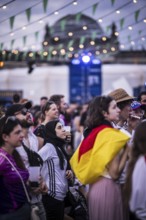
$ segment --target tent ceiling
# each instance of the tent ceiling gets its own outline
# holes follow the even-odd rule
[[[110,36],[111,32],[110,27],[114,21],[117,27],[117,31],[119,35],[118,38],[120,45],[121,50],[130,50],[131,48],[134,50],[142,50],[146,48],[146,0],[89,0],[91,1],[83,0],[77,0],[77,5],[73,5],[74,0],[23,0],[0,0],[0,26],[1,24],[0,42],[1,48],[11,50],[11,49],[28,50],[40,50],[42,47],[42,42],[44,38],[45,30],[45,26],[47,23],[51,27],[60,19],[70,14],[76,15],[76,19],[80,22],[80,13],[88,16],[98,22],[103,31],[103,35]],[[63,32],[63,25],[64,27],[66,22],[65,20],[60,24]],[[74,33],[73,25],[70,25],[70,31]],[[5,9],[1,8],[7,3],[7,8]],[[46,9],[44,5],[44,4],[46,4]],[[94,25],[93,30],[94,32]]]

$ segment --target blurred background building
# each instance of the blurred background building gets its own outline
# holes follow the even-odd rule
[[[113,89],[121,87],[125,88],[130,94],[136,96],[141,90],[145,90],[146,74],[146,27],[146,19],[145,14],[146,4],[145,0],[109,0],[103,1],[92,0],[88,1],[78,0],[62,0],[58,1],[36,0],[29,1],[11,0],[12,1],[1,0],[0,3],[1,16],[0,21],[1,26],[0,43],[0,103],[8,103],[12,101],[12,97],[14,93],[18,93],[22,97],[30,99],[36,104],[39,102],[39,98],[45,95],[49,96],[55,93],[61,93],[65,95],[68,101],[83,103],[89,100],[95,95],[106,94]]]

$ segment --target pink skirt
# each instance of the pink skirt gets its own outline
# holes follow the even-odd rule
[[[90,185],[89,189],[88,198],[89,216],[89,220],[124,220],[123,215],[123,210],[121,192],[120,185],[115,182],[111,179],[101,177],[97,182],[91,185]]]

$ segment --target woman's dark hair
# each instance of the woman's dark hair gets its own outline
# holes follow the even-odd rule
[[[43,106],[41,110],[44,117],[45,117],[45,111],[48,111],[49,110],[51,105],[56,103],[52,101],[47,101]]]
[[[102,123],[105,119],[103,113],[103,111],[108,112],[109,106],[111,101],[113,101],[113,98],[109,96],[96,96],[89,104],[87,112],[87,118],[86,123],[85,123],[88,128],[91,129],[95,128],[96,127]]]
[[[124,188],[124,200],[126,205],[128,205],[131,194],[132,188],[132,176],[135,165],[140,155],[145,155],[146,153],[146,137],[145,133],[146,127],[146,120],[144,120],[138,125],[135,131],[133,142],[133,144],[131,154],[131,158],[128,167],[126,177],[126,182]]]
[[[37,111],[34,115],[34,127],[37,127],[39,124],[39,120],[41,120],[41,123],[43,121],[44,117],[45,116],[43,116],[41,111]]]
[[[45,126],[46,140],[47,143],[52,143],[55,148],[55,149],[60,161],[60,167],[63,171],[64,167],[64,156],[68,161],[68,156],[64,149],[65,142],[66,141],[56,136],[56,132],[55,130],[57,123],[61,122],[58,120],[51,120],[53,121],[49,121]]]
[[[50,97],[50,101],[52,101],[58,106],[60,106],[61,100],[63,97],[64,99],[64,95],[56,94],[57,95],[53,95]]]
[[[4,141],[2,137],[3,134],[9,135],[13,130],[16,126],[20,124],[20,123],[18,119],[17,120],[15,116],[11,116],[7,117],[5,116],[1,118],[0,121],[0,145],[1,147],[4,143]]]
[[[0,121],[0,147],[2,147],[5,143],[2,136],[3,136],[3,134],[9,135],[17,125],[20,125],[20,123],[18,119],[14,116],[11,116],[7,117],[5,116],[1,118]],[[15,149],[13,152],[13,156],[16,163],[18,167],[22,169],[26,169],[20,155],[19,154]]]

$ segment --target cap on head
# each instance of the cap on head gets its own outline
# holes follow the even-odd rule
[[[7,110],[5,115],[8,116],[12,116],[16,114],[14,113],[20,112],[23,108],[30,109],[32,107],[32,103],[29,101],[23,104],[14,104],[10,106]]]
[[[129,95],[124,89],[120,88],[118,89],[117,89],[108,94],[108,96],[110,96],[114,99],[116,99],[114,100],[118,103],[126,101],[130,100],[129,101],[134,99],[134,97]]]
[[[141,108],[143,110],[145,110],[145,105],[144,105],[137,101],[133,101],[131,104],[131,109],[134,110]]]
[[[136,101],[133,101],[131,104],[131,109],[133,110],[137,110],[135,109],[141,108],[142,105],[140,105],[142,104]]]

